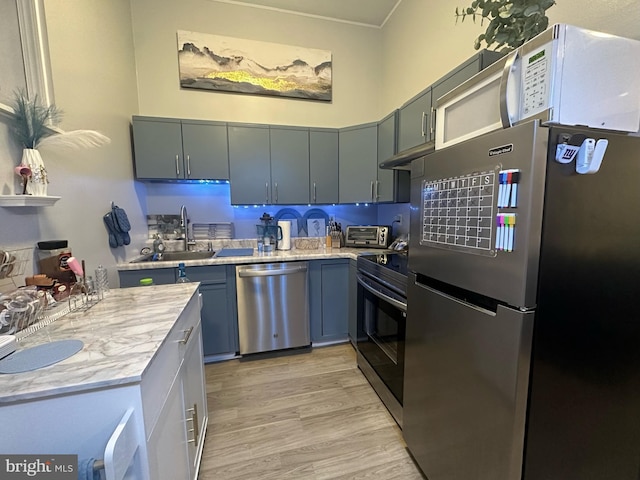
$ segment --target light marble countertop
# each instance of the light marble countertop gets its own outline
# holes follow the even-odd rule
[[[197,291],[199,283],[193,283],[118,289],[112,289],[102,300],[85,312],[70,313],[20,341],[18,350],[52,341],[67,339],[77,339],[84,342],[84,347],[80,352],[56,364],[25,373],[0,375],[0,405],[33,399],[140,382],[143,374],[188,302]]]
[[[341,258],[356,259],[358,255],[367,254],[373,254],[390,253],[390,250],[386,250],[370,248],[344,248],[324,248],[313,250],[277,250],[267,253],[259,252],[255,248],[252,256],[242,256],[216,257],[205,259],[184,261],[185,266],[201,266],[279,262],[303,260],[339,259]],[[136,263],[120,263],[116,265],[117,271],[154,269],[163,268],[176,268],[181,261],[169,261],[155,262],[147,261]],[[241,247],[229,247],[232,248],[243,248]],[[135,258],[130,261],[137,260]]]

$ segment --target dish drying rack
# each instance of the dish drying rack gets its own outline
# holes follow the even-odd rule
[[[14,279],[17,277],[23,276],[28,263],[32,262],[33,256],[33,248],[22,248],[13,250],[5,249],[0,249],[0,285],[10,285],[16,288],[17,286]]]
[[[221,223],[195,223],[192,225],[192,229],[194,240],[203,240],[226,239],[232,239],[234,236],[234,226],[232,222],[223,222]]]
[[[73,295],[52,303],[48,303],[46,296],[38,298],[29,290],[20,291],[19,286],[23,285],[23,281],[17,282],[16,279],[24,277],[26,267],[33,262],[34,249],[29,247],[10,250],[0,249],[0,296],[4,303],[9,303],[11,299],[19,301],[10,308],[0,308],[0,336],[9,335],[14,335],[18,340],[31,334],[69,313],[75,311],[87,310],[103,298],[104,292],[93,292],[80,295]]]

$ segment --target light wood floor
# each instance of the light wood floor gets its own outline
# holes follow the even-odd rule
[[[385,480],[389,479],[420,480],[424,478],[409,456],[399,428],[357,367],[354,350],[349,343],[294,353],[264,356],[258,359],[236,360],[206,365],[209,420],[200,472],[199,480],[268,479],[368,479]]]

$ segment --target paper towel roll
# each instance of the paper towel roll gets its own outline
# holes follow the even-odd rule
[[[276,224],[282,229],[282,238],[277,244],[277,250],[291,250],[291,221],[280,220]]]

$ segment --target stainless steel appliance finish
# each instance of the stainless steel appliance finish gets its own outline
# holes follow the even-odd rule
[[[635,183],[640,176],[640,138],[568,127],[542,127],[538,120],[463,142],[430,155],[423,175],[412,178],[412,206],[403,417],[403,436],[413,456],[429,480],[499,480],[600,479],[638,480],[640,443],[640,327],[636,311],[640,270],[640,221],[621,221],[616,212],[623,208],[625,219],[640,217],[640,200]],[[574,163],[562,164],[555,161],[557,139],[564,135],[581,134],[610,141],[599,173],[579,176]],[[500,173],[512,168],[520,171],[516,205],[500,203]],[[505,214],[515,214],[513,251],[497,249],[498,219]]]
[[[555,24],[488,68],[437,99],[436,150],[440,149],[494,130],[538,119],[550,125],[574,125],[614,131],[637,132],[640,118],[640,93],[635,80],[640,74],[640,41],[633,39],[620,37],[564,24]]]
[[[258,264],[236,266],[236,273],[238,308],[239,342],[239,354],[248,354],[310,345],[309,307],[308,292],[308,262],[282,262],[284,263]]]
[[[345,246],[350,247],[388,248],[390,241],[390,234],[391,230],[389,226],[375,226],[371,225],[361,226],[353,226],[347,226],[345,242]]]
[[[356,343],[357,349],[357,364],[398,424],[402,427],[402,414],[406,317],[407,304],[406,299],[407,272],[406,267],[406,255],[400,254],[360,255],[357,260],[358,304],[357,322],[358,330]]]

